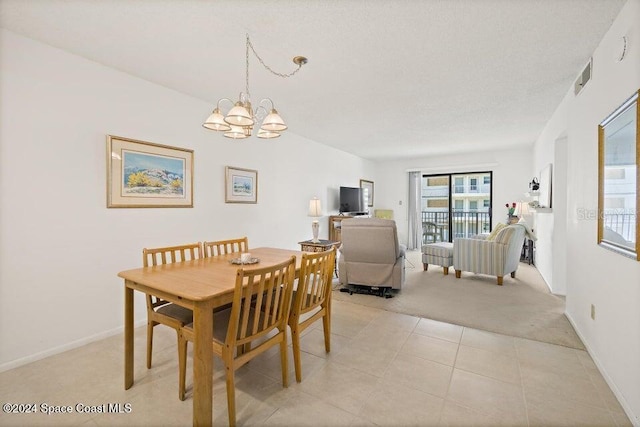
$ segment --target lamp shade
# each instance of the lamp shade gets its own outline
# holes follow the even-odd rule
[[[203,124],[203,128],[204,127],[211,130],[222,131],[227,131],[231,130],[231,126],[224,121],[224,116],[220,113],[219,107],[213,110],[211,115],[207,118]]]
[[[239,126],[230,126],[230,130],[224,133],[224,136],[229,138],[236,139],[242,139],[246,138],[251,135],[244,129],[247,129]]]
[[[268,131],[277,131],[279,132],[288,129],[283,120],[276,110],[272,109],[270,113],[267,115],[263,121],[261,128]]]
[[[528,202],[522,201],[520,201],[517,205],[516,215],[520,216],[529,215],[530,215],[530,211]]]
[[[309,211],[308,216],[313,217],[318,217],[322,216],[321,203],[319,199],[314,197],[310,202],[309,205]]]
[[[254,123],[251,113],[239,100],[232,109],[228,113],[224,120],[227,124],[238,126],[252,126]]]
[[[269,139],[280,137],[281,133],[274,131],[270,131],[262,129],[259,129],[257,136],[258,138]]]

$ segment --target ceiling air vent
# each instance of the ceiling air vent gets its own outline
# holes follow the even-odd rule
[[[592,71],[592,59],[590,59],[588,63],[584,69],[578,77],[574,85],[574,89],[575,95],[578,95],[581,90],[583,89],[587,82],[591,79]]]

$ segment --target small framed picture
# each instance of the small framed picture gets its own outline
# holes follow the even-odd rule
[[[228,166],[225,169],[225,203],[257,203],[258,177],[258,172],[255,170],[245,169]]]
[[[374,201],[374,182],[372,181],[360,179],[360,186],[364,191],[364,195],[368,207],[373,207]]]
[[[109,135],[107,139],[107,208],[114,208],[185,207],[193,207],[193,150],[173,147]]]

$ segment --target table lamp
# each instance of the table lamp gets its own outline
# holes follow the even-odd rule
[[[309,211],[308,216],[316,218],[322,216],[321,209],[321,204],[318,198],[314,197],[309,204]],[[312,241],[315,243],[319,242],[318,236],[319,232],[319,221],[315,218],[312,223],[312,227],[313,237]]]
[[[517,203],[516,215],[522,218],[529,217],[531,214],[529,207],[529,203],[525,201],[521,201]]]

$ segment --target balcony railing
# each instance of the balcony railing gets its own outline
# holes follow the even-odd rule
[[[460,211],[454,210],[453,212],[441,211],[422,211],[422,220],[423,224],[426,222],[435,223],[441,233],[443,241],[450,241],[449,236],[452,235],[453,239],[458,238],[466,238],[476,234],[487,233],[490,231],[490,212],[466,211]],[[453,230],[449,231],[450,216]]]
[[[635,243],[637,222],[636,221],[636,215],[628,213],[613,213],[605,212],[603,218],[605,234],[604,237],[608,240],[617,240],[622,239],[626,242],[625,246],[629,246],[630,244]],[[619,241],[615,243],[624,244]]]

